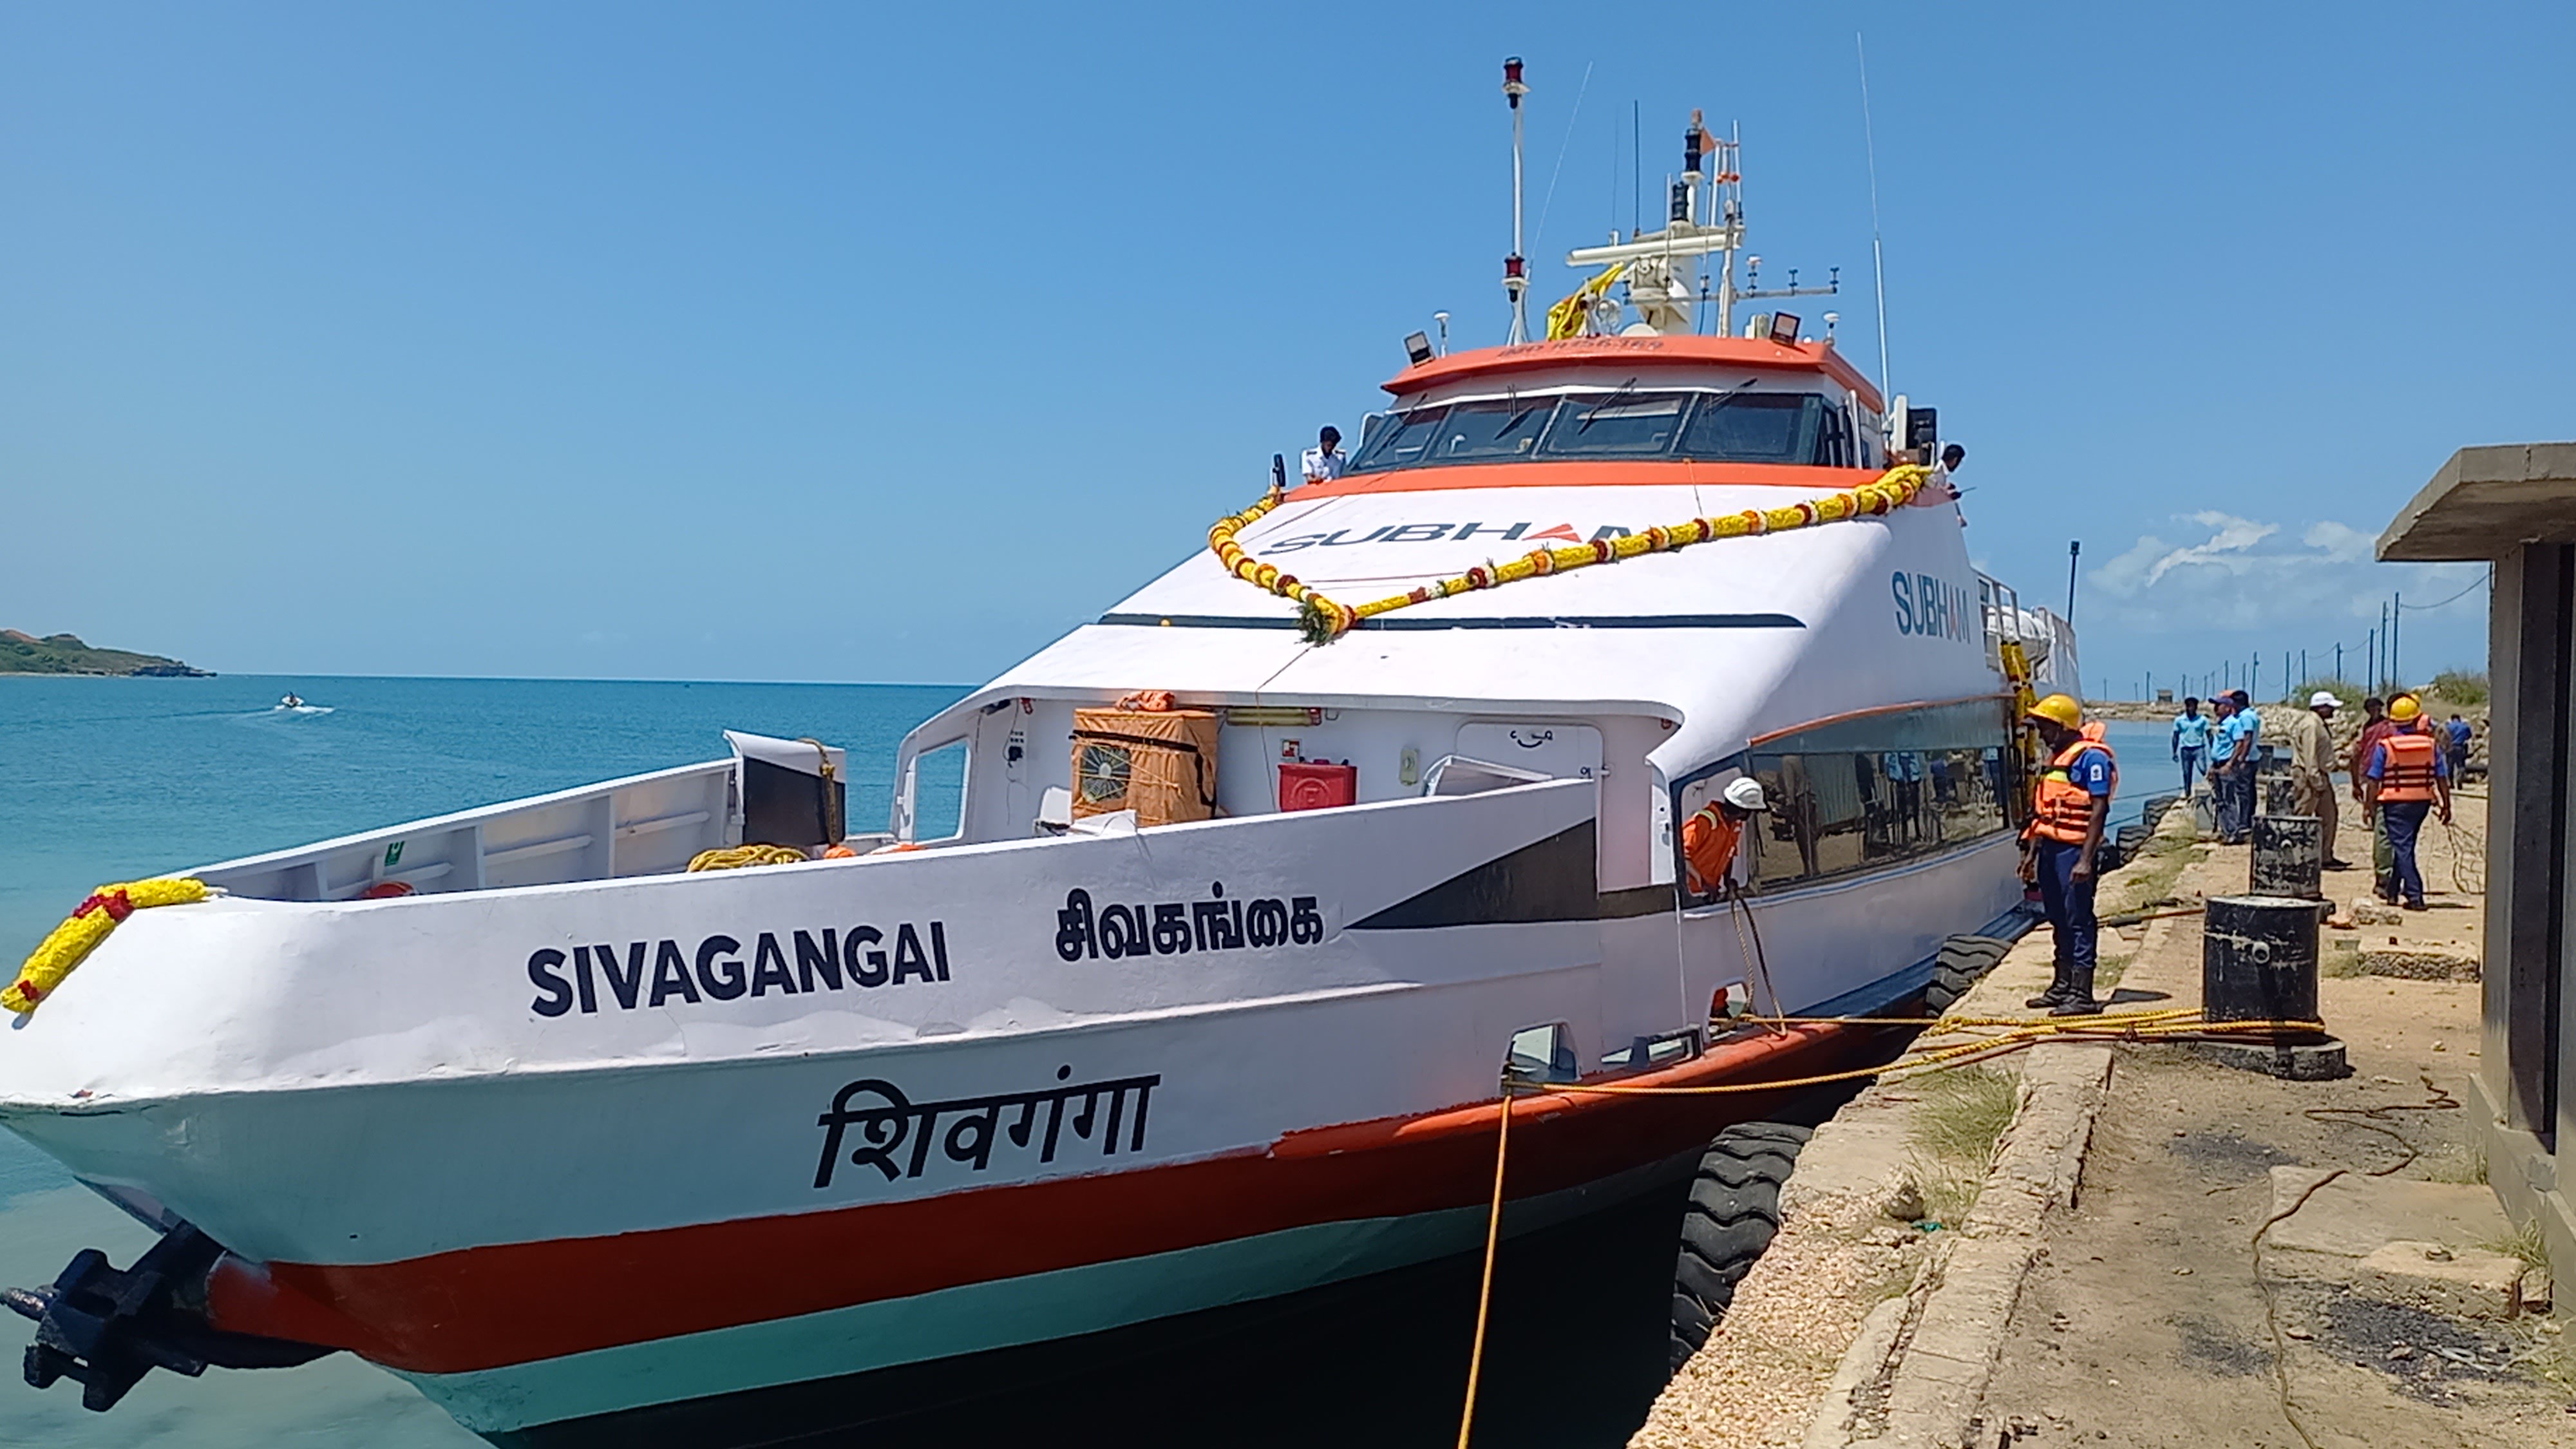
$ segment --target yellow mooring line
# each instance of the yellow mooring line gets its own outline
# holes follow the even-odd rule
[[[2048,1041],[2140,1042],[2254,1034],[2323,1033],[2319,1021],[2207,1021],[2199,1008],[2176,1008],[2152,1012],[2099,1014],[2046,1019],[1944,1017],[1928,1024],[1927,1035],[1967,1027],[2003,1028],[1992,1034],[1918,1053],[1885,1067],[1852,1069],[1788,1079],[1669,1087],[1607,1083],[1506,1083],[1501,1095],[1494,1180],[1465,1394],[1456,1449],[1469,1449],[1490,1312],[1491,1291],[1505,1197],[1509,1128],[1514,1097],[1526,1094],[1593,1095],[1711,1095],[1784,1090],[1869,1078],[1896,1080],[1962,1066]],[[1926,1025],[1921,1018],[1817,1017],[1746,1017],[1747,1022],[1768,1025]]]

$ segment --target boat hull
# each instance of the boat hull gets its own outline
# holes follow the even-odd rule
[[[222,1331],[349,1349],[408,1378],[471,1430],[506,1440],[649,1412],[713,1444],[733,1396],[827,1406],[836,1395],[794,1385],[948,1383],[929,1367],[1263,1301],[1471,1251],[1482,1241],[1499,1116],[1496,1069],[1516,1032],[1557,1023],[1571,1069],[1593,1076],[1641,1011],[1675,1028],[1699,1024],[1710,984],[1750,979],[1730,923],[1598,889],[1591,786],[1573,781],[1454,799],[1178,827],[1146,837],[917,854],[881,862],[341,906],[228,902],[140,914],[30,1026],[0,1100],[0,1119],[131,1207],[195,1224],[232,1250],[206,1283],[207,1317]],[[1866,1065],[1886,1048],[1876,1027],[1744,1029],[1625,1084],[1764,1088],[1713,1095],[1544,1094],[1516,1106],[1507,1227],[1521,1233],[1638,1192],[1728,1124],[1776,1112],[1791,1081]],[[2008,852],[1987,841],[1888,878],[1868,913],[1831,891],[1763,903],[1785,1001],[1872,1013],[1902,1004],[1940,933],[1982,925],[2009,886]],[[889,960],[843,959],[894,978],[899,923],[920,922],[909,983],[646,1003],[634,982],[664,954],[704,986],[753,976],[752,923],[866,919]],[[1275,909],[1288,935],[1202,938],[1189,952],[1094,957],[1106,909],[1077,922],[1071,894],[1087,881],[1104,901],[1213,900],[1209,880]],[[612,959],[639,1001],[612,1010]],[[594,951],[586,1011],[571,954]],[[452,952],[464,938],[508,942],[508,951]],[[194,1072],[197,1091],[143,1091]],[[1902,903],[1915,941],[1883,919]]]

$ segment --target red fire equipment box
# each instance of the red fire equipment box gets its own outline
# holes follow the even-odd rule
[[[1279,803],[1281,811],[1298,811],[1345,806],[1355,803],[1357,774],[1356,765],[1315,762],[1284,762],[1279,765]]]

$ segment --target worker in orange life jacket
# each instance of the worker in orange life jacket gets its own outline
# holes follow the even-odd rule
[[[2028,714],[2051,758],[2035,786],[2033,819],[2024,834],[2023,880],[2037,883],[2054,938],[2054,972],[2050,988],[2026,1003],[2059,1016],[2091,1015],[2103,1009],[2092,993],[2099,935],[2095,911],[2096,857],[2117,780],[2116,762],[2098,724],[2086,726],[2076,700],[2061,692],[2036,702]]]
[[[1767,799],[1759,781],[1744,776],[1727,783],[1718,798],[1690,816],[1682,828],[1682,846],[1692,895],[1707,895],[1722,889],[1737,857],[1744,827],[1751,814],[1767,809]]]
[[[2424,887],[2416,857],[2416,844],[2425,818],[2438,806],[2439,817],[2446,826],[2452,819],[2449,766],[2439,742],[2422,717],[2420,702],[2411,695],[2400,695],[2390,701],[2387,713],[2393,729],[2379,740],[2364,768],[2363,807],[2366,820],[2376,814],[2391,847],[2392,869],[2377,885],[2381,899],[2395,901],[2402,895],[2406,910],[2425,910]]]

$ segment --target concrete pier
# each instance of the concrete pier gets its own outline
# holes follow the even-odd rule
[[[2338,1082],[2285,1081],[2212,1067],[2182,1048],[2088,1043],[2043,1046],[1990,1065],[2013,1075],[2015,1108],[1964,1214],[1931,1228],[1888,1212],[1921,1210],[1908,1185],[1941,1169],[1923,1143],[1923,1114],[1943,1109],[1934,1076],[1878,1085],[1816,1133],[1785,1196],[1782,1236],[1741,1286],[1728,1319],[1668,1388],[1631,1444],[1659,1449],[2178,1443],[2456,1443],[2538,1447],[2567,1441],[2566,1394],[2523,1368],[2562,1342],[2539,1327],[2553,1291],[2546,1274],[2507,1250],[2515,1231],[2477,1175],[2476,1126],[2461,1104],[2478,1061],[2476,984],[2367,973],[2363,951],[2451,950],[2484,907],[2472,884],[2447,835],[2428,835],[2424,853],[2435,909],[2391,924],[2328,924],[2318,1011],[2349,1044],[2354,1074]],[[2104,941],[2113,1009],[2144,1012],[2199,1004],[2202,924],[2191,914],[2153,918]],[[2105,882],[2105,915],[2171,895],[2189,902],[2242,889],[2249,852],[2193,842],[2187,813],[2174,812],[2140,861]],[[2027,939],[1958,1008],[1964,1014],[2012,1015],[2049,974],[2045,933]],[[2481,825],[2486,801],[2474,790],[2459,802],[2464,839]]]

